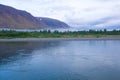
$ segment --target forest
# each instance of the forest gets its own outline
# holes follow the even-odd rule
[[[56,31],[46,30],[38,31],[26,32],[11,30],[9,31],[5,30],[1,30],[0,33],[0,38],[96,38],[105,37],[120,36],[120,30],[116,30],[108,31],[105,29],[103,30],[95,30],[81,31],[66,31],[62,32],[55,30]]]

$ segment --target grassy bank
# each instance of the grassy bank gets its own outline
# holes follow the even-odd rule
[[[108,37],[115,37],[113,36],[118,37],[120,37],[120,30],[115,30],[111,31],[103,30],[104,31],[101,30],[97,31],[93,30],[85,31],[78,31],[70,32],[72,31],[61,32],[57,31],[51,32],[50,30],[46,30],[38,32],[19,32],[11,30],[12,31],[6,31],[2,30],[4,31],[0,31],[0,38],[93,38]]]

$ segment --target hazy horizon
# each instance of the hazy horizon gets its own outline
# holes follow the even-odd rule
[[[120,0],[87,0],[43,0],[45,1],[41,0],[10,0],[12,1],[6,0],[0,0],[0,4],[11,6],[18,9],[23,10],[24,10],[30,13],[34,16],[39,17],[47,17],[57,19],[63,21],[69,25],[73,27],[74,27],[83,28],[81,27],[88,28],[99,28],[116,29],[120,29],[120,11]]]

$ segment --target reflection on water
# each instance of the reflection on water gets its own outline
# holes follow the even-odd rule
[[[28,42],[0,42],[0,80],[120,80],[120,75],[119,77],[120,71],[120,58],[119,60],[120,54],[120,41],[118,40],[99,40],[101,41],[93,40],[87,40],[85,41],[48,41]]]

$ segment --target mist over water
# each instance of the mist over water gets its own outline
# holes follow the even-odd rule
[[[76,40],[67,41],[63,40],[56,41],[52,40],[54,41],[40,41],[26,42],[28,41],[20,42],[0,42],[0,80],[120,80],[120,75],[119,77],[120,71],[120,57],[120,41],[118,40],[84,40],[86,41],[78,40],[74,41]]]
[[[16,29],[4,28],[0,28],[0,31],[5,30],[6,31],[15,30],[13,31],[24,32],[36,32],[34,31],[38,32],[46,30],[49,30],[53,32],[57,30],[57,31],[61,32],[72,31],[83,31],[96,30],[104,30],[105,29],[109,31],[116,30],[120,30],[120,27],[118,26],[113,26],[109,27],[111,26],[106,27],[102,26],[104,27],[96,26],[87,25],[85,26],[76,26],[78,27],[73,26],[75,27],[65,28],[51,29]]]

